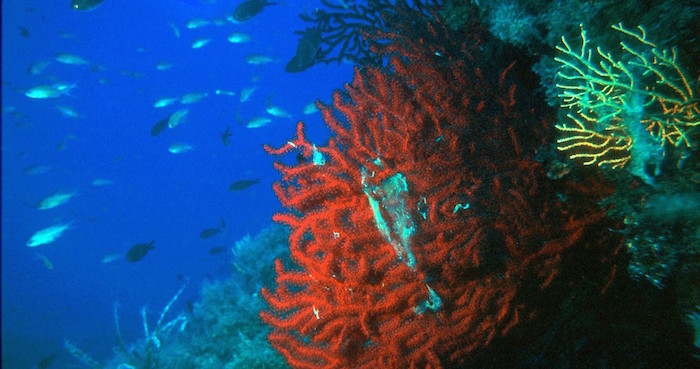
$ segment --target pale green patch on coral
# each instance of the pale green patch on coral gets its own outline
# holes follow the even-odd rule
[[[405,199],[408,197],[408,187],[405,177],[400,172],[385,180],[380,185],[368,185],[366,179],[366,173],[363,173],[363,191],[368,199],[378,229],[383,238],[393,246],[400,260],[404,261],[411,269],[415,269],[416,260],[411,248],[411,237],[415,231],[415,225],[412,220],[410,214],[406,209]],[[387,222],[385,216],[389,218]]]

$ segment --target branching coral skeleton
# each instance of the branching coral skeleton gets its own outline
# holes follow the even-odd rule
[[[121,333],[118,311],[119,303],[114,303],[114,318],[118,345],[124,356],[127,362],[119,364],[119,368],[130,369],[137,367],[152,367],[158,360],[158,353],[161,347],[161,340],[169,336],[173,329],[177,328],[179,332],[183,332],[190,320],[182,313],[178,315],[172,320],[165,322],[165,317],[188,284],[184,284],[168,303],[161,312],[158,320],[154,329],[150,330],[148,326],[147,310],[145,306],[141,309],[142,323],[144,332],[145,344],[143,352],[139,352],[134,349],[129,350],[124,343]],[[68,353],[93,369],[104,367],[87,354],[65,339],[64,346]]]

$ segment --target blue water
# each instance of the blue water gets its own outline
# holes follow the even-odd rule
[[[225,20],[240,1],[213,2],[162,0],[128,2],[108,0],[90,12],[72,11],[69,1],[2,1],[2,368],[31,368],[44,357],[63,350],[64,337],[96,358],[109,357],[115,343],[113,304],[119,302],[123,337],[142,337],[139,309],[146,304],[150,313],[156,316],[187,279],[189,284],[173,309],[183,310],[186,301],[197,301],[202,280],[227,278],[231,273],[230,252],[210,256],[209,249],[218,246],[231,247],[235,241],[270,224],[272,214],[280,208],[270,185],[279,176],[272,167],[272,158],[263,151],[263,143],[279,146],[294,135],[296,120],[305,120],[311,139],[322,142],[328,133],[319,115],[302,115],[302,108],[316,99],[329,100],[332,91],[351,79],[352,65],[316,66],[302,73],[290,74],[283,69],[295,52],[298,36],[293,33],[306,27],[297,15],[318,5],[311,1],[286,1],[269,7],[246,23],[213,25],[191,30],[184,26],[190,19]],[[54,99],[31,99],[24,94],[28,88],[60,82],[77,85],[69,95]],[[293,119],[275,118],[265,127],[250,130],[238,122],[266,115],[265,106],[267,98],[293,115]],[[55,242],[34,248],[25,246],[32,233],[49,226],[71,222],[71,227]],[[127,263],[123,257],[111,263],[100,262],[104,255],[125,254],[133,245],[155,240],[155,248],[137,263]],[[189,108],[187,121],[152,138],[151,127],[157,122],[181,108]],[[46,211],[34,208],[35,203],[58,190],[78,192],[67,204]],[[155,100],[195,92],[209,93],[203,100],[186,106],[179,104],[154,109]],[[88,61],[88,65],[65,65],[54,60],[55,53],[73,53]],[[278,61],[258,66],[246,64],[245,57],[253,52],[273,57]],[[240,192],[227,191],[234,180],[261,178],[260,183]],[[218,226],[222,217],[228,225],[223,233],[209,239],[199,239],[200,230]],[[250,43],[232,44],[225,38],[234,31],[251,35]],[[168,146],[183,141],[195,149],[183,154],[170,154]],[[51,61],[39,76],[27,74],[28,66],[41,61]],[[240,90],[257,85],[249,101],[240,102]],[[206,46],[195,50],[190,46],[197,37],[212,38]],[[65,117],[56,106],[72,107],[81,117]],[[218,132],[231,128],[231,144],[225,147]],[[27,174],[24,169],[31,165],[44,167],[43,173]],[[108,179],[112,184],[92,186],[95,178]],[[162,72],[155,68],[160,61],[173,64]],[[235,92],[236,96],[214,94],[217,89]]]

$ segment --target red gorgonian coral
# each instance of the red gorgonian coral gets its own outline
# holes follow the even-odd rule
[[[468,356],[535,318],[548,289],[562,278],[569,255],[597,248],[600,243],[588,242],[594,233],[598,236],[603,213],[596,207],[596,187],[548,179],[542,165],[533,159],[535,150],[549,140],[551,121],[537,116],[535,109],[517,100],[524,94],[514,81],[513,63],[500,70],[481,56],[477,37],[450,36],[450,30],[426,21],[390,34],[374,34],[378,52],[389,58],[388,66],[356,69],[352,83],[334,94],[332,105],[319,107],[333,135],[327,146],[316,146],[305,138],[302,122],[298,124],[296,137],[280,148],[265,148],[280,159],[274,164],[283,177],[273,188],[286,210],[273,218],[291,227],[290,244],[292,266],[276,261],[277,289],[261,291],[270,308],[260,315],[272,328],[269,340],[294,368],[359,368],[380,365],[393,368],[438,368],[463,364]],[[284,163],[283,156],[296,152],[305,159],[294,165]]]

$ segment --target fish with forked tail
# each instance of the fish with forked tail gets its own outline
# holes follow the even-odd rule
[[[63,83],[56,83],[52,85],[41,85],[35,86],[29,89],[25,93],[25,95],[30,98],[37,99],[53,99],[58,98],[62,96],[69,95],[70,97],[70,91],[75,87],[75,83],[71,85]]]

